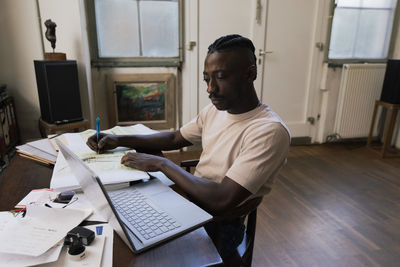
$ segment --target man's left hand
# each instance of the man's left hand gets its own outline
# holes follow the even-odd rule
[[[125,165],[125,166],[133,168],[144,171],[159,171],[160,169],[159,167],[161,163],[165,160],[165,158],[148,154],[142,153],[135,153],[129,152],[121,158],[121,164]]]

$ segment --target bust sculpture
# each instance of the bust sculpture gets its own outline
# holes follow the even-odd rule
[[[51,47],[53,48],[53,52],[54,52],[56,45],[55,46],[56,40],[56,35],[55,30],[56,26],[57,26],[55,22],[51,21],[51,19],[47,19],[49,20],[46,20],[44,24],[45,24],[46,28],[45,36],[47,40],[51,42]]]

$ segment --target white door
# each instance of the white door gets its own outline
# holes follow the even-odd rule
[[[297,1],[289,0],[256,0],[256,19],[252,27],[253,38],[257,50],[258,66],[258,77],[255,85],[262,102],[268,105],[277,112],[290,129],[293,137],[313,136],[318,113],[318,89],[319,72],[315,67],[316,58],[322,59],[322,53],[316,46],[317,39],[316,35],[320,16],[318,12],[322,9],[318,5],[318,0]]]

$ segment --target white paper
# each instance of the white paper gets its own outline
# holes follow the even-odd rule
[[[26,214],[24,218],[16,220],[10,220],[2,229],[0,233],[0,252],[4,253],[19,254],[31,256],[38,256],[44,253],[65,237],[67,233],[81,222],[93,212],[89,210],[59,209],[53,208],[49,208],[41,206],[28,206]]]
[[[123,155],[121,155],[114,157],[114,161],[106,162],[101,162],[95,161],[89,162],[86,160],[88,167],[92,169],[99,177],[103,184],[107,185],[108,184],[120,183],[145,179],[149,178],[149,175],[145,172],[126,167],[120,163],[120,159]],[[59,153],[53,172],[50,184],[50,187],[59,191],[75,190],[80,188],[78,181],[72,173],[62,153]]]
[[[15,207],[18,208],[24,208],[28,205],[44,205],[45,203],[49,203],[56,198],[58,193],[53,190],[49,189],[36,189],[38,190],[33,190],[20,201]]]
[[[86,257],[79,261],[72,261],[68,254],[68,250],[66,246],[64,246],[60,254],[60,258],[57,262],[49,264],[40,265],[40,267],[61,267],[63,266],[68,267],[83,266],[87,267],[91,266],[98,267],[98,266],[105,267],[111,267],[113,258],[113,229],[107,224],[100,224],[96,225],[84,226],[96,233],[95,239],[91,245],[85,247]],[[97,226],[103,226],[102,234],[98,235],[96,231]]]
[[[148,172],[150,175],[158,179],[163,183],[168,186],[171,186],[175,184],[175,183],[166,176],[163,172],[159,171],[155,172]]]
[[[76,193],[75,196],[77,199],[77,201],[75,201],[67,206],[66,209],[72,208],[73,209],[93,209],[91,203],[88,201],[83,193]],[[86,221],[94,221],[101,222],[105,222],[108,221],[99,214],[100,213],[95,212],[93,212],[90,216],[86,218]]]
[[[43,254],[38,257],[29,256],[25,255],[14,254],[4,253],[0,253],[0,267],[15,267],[35,265],[44,263],[53,262],[57,260],[59,256],[62,246],[62,242],[56,245]],[[4,230],[5,226],[16,221],[22,218],[16,217],[10,212],[0,212],[0,235]],[[5,242],[5,240],[1,239],[2,242]]]
[[[5,212],[0,212],[0,233],[3,232],[4,227],[12,220],[14,220],[16,219],[12,213],[4,211]]]
[[[27,144],[24,145],[18,146],[17,145],[16,149],[22,152],[22,153],[37,157],[42,158],[49,161],[54,162],[56,161],[56,156],[48,153],[44,151],[38,149]]]
[[[54,262],[58,260],[61,250],[63,246],[63,242],[61,242],[56,245],[43,254],[37,257],[31,256],[14,254],[0,253],[0,267],[21,267],[39,265],[37,264],[52,263],[48,266],[51,266]]]
[[[105,238],[105,243],[103,251],[103,254],[101,266],[104,267],[112,267],[113,257],[113,237],[114,231],[112,227],[108,224],[101,224],[97,225],[93,225],[89,226],[86,227],[96,232],[95,228],[97,227],[95,226],[103,226],[103,230],[102,235],[104,235],[106,239]]]
[[[52,155],[55,157],[56,157],[58,153],[53,147],[50,142],[48,138],[44,138],[46,139],[42,139],[35,141],[26,143],[28,144],[25,144],[35,148]]]

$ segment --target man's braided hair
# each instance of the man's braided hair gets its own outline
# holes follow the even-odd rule
[[[249,55],[251,51],[251,53],[252,57],[250,58],[252,66],[256,64],[255,48],[251,40],[247,38],[237,34],[233,34],[229,35],[223,36],[214,41],[208,48],[208,54],[210,54],[217,51],[229,50],[237,48],[244,48],[249,50]]]

